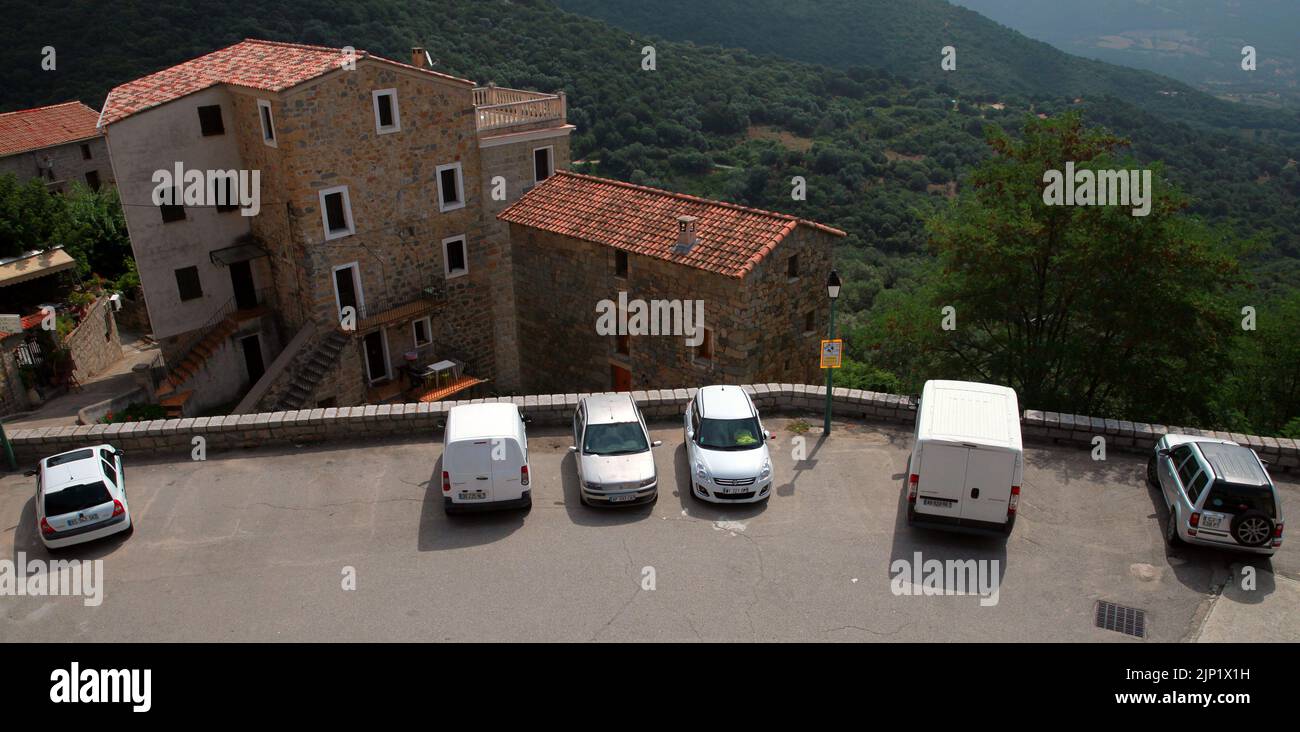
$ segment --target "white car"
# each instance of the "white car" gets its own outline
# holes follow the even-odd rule
[[[765,501],[770,497],[773,480],[773,469],[766,441],[776,437],[763,429],[756,409],[747,393],[739,386],[708,386],[700,389],[687,405],[684,422],[686,452],[692,479],[692,492],[698,499],[721,503],[749,503]]]
[[[25,474],[37,476],[36,503],[37,527],[42,541],[48,549],[57,549],[133,530],[133,523],[125,490],[122,460],[122,452],[106,444],[61,453],[41,460],[37,469]]]
[[[628,393],[583,396],[576,408],[573,421],[574,445],[569,448],[576,456],[580,500],[583,505],[617,505],[626,506],[652,503],[657,500],[657,473],[652,449],[662,443],[651,440],[642,414]]]

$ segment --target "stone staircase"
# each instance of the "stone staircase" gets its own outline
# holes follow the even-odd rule
[[[334,366],[340,354],[351,338],[347,335],[338,331],[331,331],[318,342],[294,370],[289,386],[274,405],[274,411],[284,411],[301,409],[316,387],[324,377]]]
[[[232,317],[227,317],[218,323],[192,347],[184,358],[172,369],[167,373],[157,391],[159,398],[166,398],[176,393],[178,389],[202,369],[207,360],[212,356],[239,327],[237,321]]]

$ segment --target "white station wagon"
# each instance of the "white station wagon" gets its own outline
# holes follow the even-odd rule
[[[134,527],[126,495],[122,462],[122,452],[106,444],[61,453],[41,460],[36,470],[28,471],[27,475],[37,477],[36,494],[37,524],[42,543],[49,549],[57,549],[98,539],[122,532],[131,532]]]

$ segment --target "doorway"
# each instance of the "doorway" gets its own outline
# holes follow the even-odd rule
[[[265,372],[262,350],[260,346],[260,337],[256,334],[239,339],[244,356],[245,363],[251,384],[257,383]]]
[[[334,269],[334,280],[336,299],[336,304],[341,319],[343,308],[352,307],[359,320],[362,316],[363,297],[361,293],[359,281],[359,270],[356,263],[352,263]]]
[[[248,310],[254,308],[258,305],[257,296],[250,261],[243,261],[230,264],[229,268],[236,308],[240,310]]]
[[[632,375],[629,369],[615,364],[611,364],[611,379],[614,391],[619,392],[630,392],[632,389]]]
[[[368,380],[372,383],[390,378],[388,355],[388,348],[385,332],[381,329],[365,336],[363,340]]]

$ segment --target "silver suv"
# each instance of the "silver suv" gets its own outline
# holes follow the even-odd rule
[[[1148,464],[1148,481],[1160,488],[1170,512],[1164,538],[1170,546],[1185,543],[1227,548],[1270,556],[1281,546],[1284,525],[1279,495],[1263,463],[1253,451],[1232,441],[1179,435],[1165,435],[1157,443]]]
[[[652,503],[657,499],[657,472],[651,448],[661,445],[660,441],[651,441],[642,415],[629,393],[586,396],[579,401],[573,419],[574,445],[568,449],[576,454],[580,499],[582,505],[634,505]]]

